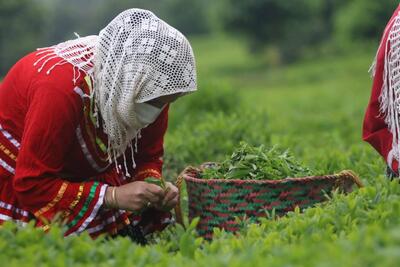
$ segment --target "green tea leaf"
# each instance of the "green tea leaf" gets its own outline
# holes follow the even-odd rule
[[[159,178],[152,177],[148,177],[144,179],[145,182],[159,186],[165,190],[166,188],[164,180],[163,180]]]

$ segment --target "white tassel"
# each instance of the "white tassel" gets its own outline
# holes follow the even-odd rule
[[[385,118],[386,122],[389,123],[388,119],[389,117],[388,112],[389,114],[389,105],[390,107],[389,98],[389,91],[390,89],[388,85],[389,74],[388,70],[389,68],[388,51],[389,39],[385,45],[385,57],[384,68],[383,79],[383,83],[381,91],[381,95],[379,96],[380,108],[380,113],[387,117]]]
[[[74,79],[73,77],[74,81],[74,85],[75,83],[76,85],[77,79],[78,81],[81,75],[81,73],[79,69],[80,68],[75,67],[74,67]],[[75,69],[75,68],[76,68],[76,72]],[[78,75],[75,75],[76,74]]]
[[[53,56],[48,57],[42,64],[38,71],[39,72],[43,71],[42,70],[49,61],[57,57],[57,55],[53,55]]]
[[[120,173],[119,167],[117,161],[117,159],[115,151],[113,151],[113,158],[115,166],[116,169],[118,174]]]
[[[49,53],[45,55],[40,58],[36,61],[34,62],[33,66],[36,66],[39,62],[45,58],[51,56],[49,55],[54,55],[50,53]],[[47,52],[49,51],[44,51]]]
[[[49,75],[52,70],[57,66],[63,65],[67,63],[68,63],[68,62],[62,59],[57,63],[55,64],[47,70],[46,74]]]
[[[54,46],[44,47],[38,48],[35,50],[40,51],[49,50],[53,50],[55,46],[53,45]]]
[[[123,153],[123,157],[125,172],[125,176],[127,177],[131,177],[131,176],[128,170],[127,165],[126,157],[125,153]]]
[[[36,55],[40,55],[42,54],[51,52],[54,53],[54,46],[50,46],[52,47],[38,48],[36,50],[41,52],[37,52]]]
[[[375,77],[376,71],[376,69],[377,57],[375,57],[373,62],[368,71],[368,72],[372,78]]]
[[[137,154],[138,150],[138,139],[142,138],[141,137],[141,130],[139,130],[135,138],[135,151]]]
[[[131,154],[132,166],[134,170],[136,167],[136,163],[134,157],[134,152],[132,142],[130,145]]]
[[[76,74],[75,66],[73,66],[73,82],[75,85],[76,82],[76,78],[75,80]]]

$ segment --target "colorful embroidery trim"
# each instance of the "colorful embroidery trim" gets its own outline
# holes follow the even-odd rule
[[[137,173],[134,177],[135,179],[139,177],[146,176],[153,176],[160,177],[161,175],[162,174],[158,171],[154,169],[146,169],[144,170],[143,170]]]
[[[86,229],[86,228],[89,224],[96,216],[101,206],[103,205],[105,193],[108,186],[109,185],[102,185],[100,189],[100,190],[97,202],[92,210],[92,211],[88,218],[83,222],[77,231],[79,233]]]
[[[9,157],[13,160],[16,161],[17,158],[16,155],[15,155],[7,148],[2,144],[0,142],[0,150],[1,150]]]
[[[75,207],[79,202],[83,193],[84,185],[85,184],[81,184],[79,187],[79,189],[76,199],[70,204],[69,209],[72,210],[75,208]]]
[[[6,170],[12,174],[15,174],[15,169],[6,163],[5,161],[0,158],[0,166],[4,168]]]
[[[2,201],[0,201],[0,208],[4,208],[3,209],[11,211],[21,215],[25,217],[27,217],[29,216],[29,212],[25,210],[19,209],[21,208],[16,208],[16,207],[10,204],[6,203]]]
[[[0,123],[0,131],[6,139],[7,138],[18,150],[20,147],[20,143],[14,138],[13,138],[11,134],[4,129]]]
[[[89,207],[89,206],[93,199],[95,195],[96,190],[99,184],[99,182],[95,182],[90,189],[90,192],[82,208],[79,213],[67,226],[70,228],[74,227],[83,217],[84,215],[87,211]]]
[[[34,213],[35,217],[38,217],[52,208],[57,203],[61,200],[68,186],[68,183],[64,181],[60,188],[55,198],[49,203],[44,207],[42,208],[38,211]]]

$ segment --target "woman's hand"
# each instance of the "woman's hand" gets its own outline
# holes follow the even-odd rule
[[[142,210],[150,205],[155,206],[160,205],[167,195],[165,191],[160,187],[156,185],[140,181],[133,182],[117,187],[108,187],[106,192],[105,199],[105,206],[109,208],[115,208],[132,211],[136,212]]]
[[[165,192],[166,192],[164,197],[162,200],[161,205],[155,207],[159,209],[168,211],[175,207],[177,204],[179,200],[179,191],[177,187],[171,183],[170,182],[166,182],[166,188]]]

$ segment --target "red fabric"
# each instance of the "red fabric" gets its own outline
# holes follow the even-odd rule
[[[110,233],[114,233],[129,221],[128,214],[100,208],[102,203],[107,185],[119,185],[125,182],[125,177],[115,171],[114,165],[110,165],[105,152],[96,141],[100,140],[107,145],[106,138],[102,131],[96,128],[90,119],[89,112],[91,108],[89,98],[82,98],[81,93],[88,93],[89,87],[85,80],[83,71],[75,84],[72,82],[74,73],[71,64],[60,65],[53,69],[49,75],[45,72],[59,60],[59,58],[51,59],[40,73],[33,64],[41,56],[31,53],[19,61],[9,72],[0,87],[0,223],[9,219],[25,222],[36,216],[38,226],[45,225],[60,213],[69,227],[67,234],[88,229],[93,236],[99,235],[101,227]],[[135,156],[137,167],[129,169],[135,178],[142,179],[147,175],[161,176],[163,149],[163,139],[168,123],[168,106],[153,124],[142,131],[142,137],[138,142],[138,152]],[[127,159],[132,158],[127,154]]]
[[[377,54],[376,71],[373,83],[371,95],[364,119],[363,130],[363,140],[371,144],[387,162],[389,152],[392,148],[392,143],[393,137],[384,121],[383,115],[379,111],[380,104],[379,101],[379,97],[382,89],[385,60],[385,50],[389,31],[392,26],[394,17],[400,12],[400,7],[399,5],[386,27],[385,33],[382,38],[380,48]],[[398,168],[398,162],[394,159],[391,166],[393,171],[397,172]]]

